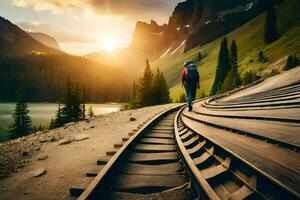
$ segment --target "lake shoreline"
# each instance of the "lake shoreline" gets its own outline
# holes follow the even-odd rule
[[[40,102],[38,103],[34,103],[28,102],[29,115],[31,118],[33,126],[44,126],[48,127],[51,121],[55,117],[59,104],[55,103],[44,103]],[[8,140],[8,133],[7,129],[13,122],[13,118],[12,116],[14,112],[16,102],[8,102],[4,103],[0,103],[0,141],[4,141]],[[123,103],[111,102],[107,102],[102,104],[98,104],[86,103],[86,116],[88,113],[89,107],[92,106],[93,111],[95,115],[101,115],[119,111],[126,110],[126,105],[128,104]]]
[[[87,102],[84,104],[123,104],[125,105],[129,103],[130,102]],[[42,102],[38,101],[36,102],[27,102],[25,103],[32,104],[46,103],[55,104],[61,104],[62,106],[62,103],[58,102],[54,102],[40,101]],[[11,103],[15,104],[17,102],[11,101],[0,101],[0,104],[5,103]]]

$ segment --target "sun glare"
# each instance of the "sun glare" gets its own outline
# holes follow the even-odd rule
[[[116,38],[108,36],[101,39],[101,47],[106,51],[111,52],[115,50],[118,46],[118,42]]]

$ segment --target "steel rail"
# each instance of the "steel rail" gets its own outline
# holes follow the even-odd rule
[[[211,139],[200,134],[201,130],[195,130],[187,126],[181,119],[182,113],[185,108],[184,106],[177,114],[174,122],[176,139],[182,155],[184,162],[185,160],[185,168],[189,170],[193,186],[199,192],[199,196],[204,199],[220,199],[216,192],[209,183],[203,176],[200,171],[195,164],[193,159],[185,147],[180,136],[179,132],[186,129],[190,130],[197,135],[210,146],[214,147],[214,151],[210,155],[220,162],[220,164],[228,168],[228,171],[234,175],[232,176],[243,182],[248,189],[253,191],[252,195],[250,199],[299,199],[299,194],[291,189],[282,184],[268,174],[262,171],[252,164],[245,160],[234,152],[230,151],[220,144]],[[243,172],[246,174],[249,172],[254,179],[246,179],[239,174],[235,173],[235,170],[240,170],[240,173]],[[179,120],[182,124],[181,130],[179,130]],[[228,165],[226,163],[227,157],[229,161],[230,161]],[[223,157],[226,157],[226,159],[219,159]],[[243,169],[239,169],[240,166]]]
[[[157,122],[163,117],[168,114],[179,109],[182,105],[178,105],[180,106],[175,107],[157,115],[154,119],[147,123],[138,131],[126,141],[124,145],[115,153],[104,167],[85,190],[79,197],[78,200],[82,200],[101,199],[100,197],[104,194],[105,194],[107,187],[106,182],[110,177],[119,162],[129,153],[130,149],[131,146],[135,144],[142,134],[143,133],[151,126]]]

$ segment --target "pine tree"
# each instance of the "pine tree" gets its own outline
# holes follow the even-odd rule
[[[161,97],[160,97],[161,99],[160,104],[164,104],[169,103],[171,102],[169,89],[168,88],[167,82],[163,73],[161,71],[160,76],[160,83]]]
[[[18,90],[17,93],[17,102],[13,116],[14,120],[14,122],[9,128],[9,132],[11,133],[10,137],[13,139],[24,136],[28,135],[32,130],[31,120],[28,114],[29,112],[27,103],[24,100],[23,94],[21,90]]]
[[[234,89],[238,86],[240,85],[240,80],[236,72],[234,71],[230,71],[227,75],[223,83],[221,88],[221,92],[224,92],[229,91]]]
[[[227,39],[225,36],[224,40],[223,49],[223,54],[222,59],[223,57],[221,64],[223,67],[223,72],[221,82],[222,84],[227,74],[230,70],[231,69],[230,62],[230,58],[229,51],[227,45]]]
[[[34,125],[32,128],[32,133],[36,133],[38,131],[38,127]]]
[[[152,97],[152,89],[153,73],[152,73],[150,64],[148,60],[146,60],[146,65],[143,76],[140,80],[139,84],[138,93],[138,97],[139,107],[147,106],[151,105]]]
[[[49,125],[49,130],[53,129],[57,126],[55,126],[55,121],[52,117]]]
[[[138,85],[135,84],[135,81],[133,84],[131,102],[130,100],[130,108],[135,108],[154,105],[169,103],[171,101],[169,96],[169,92],[166,79],[165,78],[162,72],[158,69],[154,76],[153,75],[153,74],[149,63],[147,59],[146,64],[146,65],[143,76],[140,80]]]
[[[231,46],[230,56],[231,66],[231,70],[227,75],[222,86],[222,92],[225,92],[233,89],[237,87],[241,84],[240,78],[238,74],[238,49],[235,40],[233,40]]]
[[[61,114],[61,118],[62,124],[59,125],[59,126],[65,123],[72,121],[73,109],[72,91],[72,87],[71,82],[69,76],[67,82],[67,83],[63,93],[62,100],[63,106],[60,113]]]
[[[293,68],[299,65],[300,64],[299,59],[295,56],[297,55],[289,55],[287,59],[286,64],[283,69],[286,70],[292,69]]]
[[[237,46],[235,40],[233,40],[231,44],[230,53],[231,70],[230,70],[232,73],[232,79],[233,83],[232,83],[234,88],[238,86],[240,83],[239,77],[238,74],[238,51]],[[237,81],[233,81],[234,78]],[[230,73],[229,71],[228,75]],[[225,80],[224,81],[225,83]]]
[[[292,55],[289,55],[287,60],[286,65],[284,68],[286,70],[291,69],[293,65],[293,61],[294,63],[293,59],[294,60]]]
[[[138,85],[134,82],[136,81],[133,81],[132,90],[132,91],[129,104],[130,108],[134,108],[133,109],[138,107],[137,97],[138,95],[137,96],[138,90]]]
[[[65,90],[63,94],[62,100],[63,106],[61,109],[62,123],[64,124],[70,122],[76,122],[82,119],[82,114],[81,101],[79,89],[78,85],[74,88],[70,80],[70,78],[68,78]]]
[[[227,74],[230,70],[230,64],[229,53],[227,45],[227,39],[226,37],[222,40],[218,58],[218,64],[216,68],[215,80],[214,81],[211,92],[210,94],[213,95],[217,93],[221,90],[222,83],[223,83],[225,79]]]
[[[300,62],[298,58],[299,57],[294,56],[293,67],[299,66]]]
[[[41,131],[45,130],[44,126],[41,124],[39,124],[38,128],[37,126],[37,131]]]
[[[58,108],[58,110],[57,110],[55,119],[53,124],[53,128],[56,128],[62,126],[64,123],[62,115],[61,105],[59,103]]]
[[[151,90],[151,101],[150,105],[156,105],[168,103],[170,102],[169,92],[166,80],[162,72],[161,73],[158,67],[155,75],[153,80],[153,84]]]
[[[85,104],[82,104],[82,116],[81,114],[82,118],[82,119],[86,119],[86,113],[85,115],[86,111]]]
[[[83,116],[82,114],[83,112],[81,106],[81,98],[79,90],[79,86],[77,84],[72,93],[72,114],[71,121],[79,121],[81,120]]]
[[[264,40],[266,44],[269,44],[273,42],[278,39],[277,24],[277,18],[275,10],[273,6],[271,5],[268,10],[267,13],[265,24],[265,33]]]
[[[82,104],[81,108],[82,106],[82,116],[81,114],[82,118],[82,119],[86,119],[86,104],[85,106],[86,100],[86,88],[83,88],[82,99],[81,104]]]
[[[161,87],[160,83],[161,85],[161,74],[159,68],[157,68],[157,71],[154,77],[152,89],[152,103],[153,105],[157,105],[161,103],[161,98],[162,92]]]
[[[83,92],[83,96],[81,97],[78,84],[75,88],[74,88],[69,77],[68,78],[67,83],[65,88],[63,92],[62,100],[61,100],[63,104],[62,109],[60,104],[59,103],[57,114],[56,112],[56,117],[53,124],[51,126],[56,127],[54,128],[59,127],[66,123],[74,121],[78,121],[85,118],[85,102],[81,99],[85,99],[85,92]]]
[[[89,118],[92,118],[94,115],[94,113],[91,105],[90,105],[88,113]]]
[[[137,90],[137,86],[135,82],[136,81],[133,81],[132,92],[131,99],[135,99],[136,97]]]
[[[233,71],[237,71],[238,66],[238,62],[237,59],[238,61],[237,46],[235,40],[233,40],[231,46],[230,57],[231,55],[230,59],[231,63],[231,68]]]
[[[202,55],[200,51],[198,54],[198,61],[201,61],[202,59]]]

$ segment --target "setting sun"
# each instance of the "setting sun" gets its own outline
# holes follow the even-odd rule
[[[117,38],[109,36],[105,36],[107,37],[103,37],[101,40],[101,45],[102,49],[104,49],[106,51],[110,52],[114,50],[118,47],[118,42]]]

